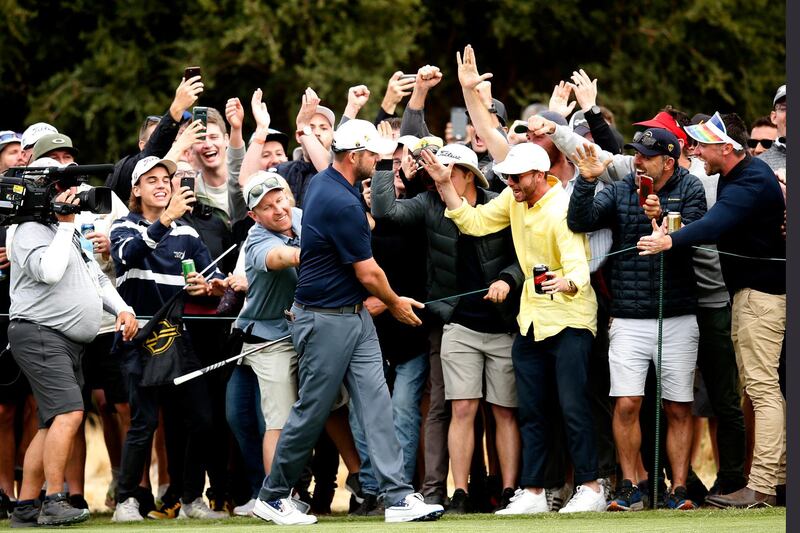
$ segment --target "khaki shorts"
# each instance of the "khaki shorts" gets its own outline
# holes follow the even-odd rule
[[[444,324],[441,346],[441,358],[446,400],[479,399],[484,397],[483,385],[485,376],[486,389],[485,396],[488,402],[499,406],[513,408],[517,407],[516,384],[511,354],[511,350],[515,335],[503,333],[499,334],[483,333],[475,331],[458,324]]]
[[[244,358],[243,364],[250,365],[257,377],[261,401],[261,407],[267,430],[278,430],[282,429],[287,420],[292,407],[298,398],[297,378],[298,366],[298,357],[291,341],[287,340],[264,348]],[[333,411],[349,403],[349,395],[343,384],[340,389],[340,394],[331,410]],[[244,344],[241,351],[246,351],[257,345]]]

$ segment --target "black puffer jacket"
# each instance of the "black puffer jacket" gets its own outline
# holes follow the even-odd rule
[[[612,229],[613,239],[612,252],[635,246],[640,237],[652,233],[652,226],[639,203],[638,194],[633,174],[629,174],[622,180],[608,185],[595,196],[595,182],[589,182],[580,177],[576,181],[568,212],[568,226],[574,232],[588,232],[608,227]],[[641,256],[636,249],[609,258],[606,268],[610,268],[611,316],[622,318],[656,318],[658,314],[659,255]],[[691,248],[667,251],[664,255],[664,317],[671,317],[696,313],[696,281],[694,275]],[[657,193],[663,212],[676,211],[681,213],[683,223],[688,224],[701,218],[706,211],[706,200],[703,186],[699,179],[683,168],[679,168]]]
[[[428,298],[432,300],[458,294],[457,271],[457,244],[460,233],[453,221],[444,217],[445,206],[436,192],[427,191],[407,200],[396,200],[392,172],[379,170],[372,178],[372,213],[375,218],[388,218],[397,223],[405,225],[424,223],[427,231],[428,241]],[[499,279],[505,280],[511,287],[511,292],[498,309],[503,319],[509,326],[509,331],[517,330],[516,319],[519,310],[520,292],[525,278],[518,264],[509,227],[504,230],[478,239],[477,249],[486,286]],[[449,322],[459,299],[453,298],[428,304],[427,308],[445,323]],[[478,188],[477,204],[485,204],[498,194]]]

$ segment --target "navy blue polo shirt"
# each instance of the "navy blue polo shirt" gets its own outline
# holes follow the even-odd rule
[[[305,197],[302,224],[301,255],[295,299],[301,304],[326,308],[334,308],[362,303],[369,293],[356,277],[352,263],[372,258],[371,233],[359,192],[334,167],[330,166],[312,178]]]

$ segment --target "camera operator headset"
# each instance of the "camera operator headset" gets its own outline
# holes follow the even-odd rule
[[[76,193],[77,178],[71,178],[55,160],[41,157],[32,166],[43,169],[37,174],[30,169],[17,169],[24,176],[17,186],[23,199],[18,212],[28,214],[9,220],[20,222],[18,226],[9,228],[7,245],[11,268],[9,343],[15,359],[29,381],[39,408],[39,430],[27,450],[24,466],[24,476],[18,504],[27,521],[38,517],[39,524],[67,524],[88,519],[88,511],[74,508],[67,503],[63,488],[65,467],[74,438],[83,418],[81,358],[85,345],[94,339],[99,330],[104,309],[117,316],[115,327],[127,341],[136,334],[138,327],[133,309],[124,302],[92,257],[83,250],[74,224],[75,214],[83,201],[96,207],[94,192]],[[49,210],[37,209],[33,212],[24,208],[29,198],[38,199],[48,197]],[[40,513],[34,503],[45,479],[47,483],[47,494]],[[76,177],[81,167],[74,167]]]

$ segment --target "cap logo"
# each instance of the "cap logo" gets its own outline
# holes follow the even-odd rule
[[[675,146],[671,143],[670,142],[667,146],[668,151],[671,152],[673,151],[674,147]]]
[[[462,158],[456,154],[453,153],[449,151],[443,150],[439,150],[436,155],[440,156],[449,157],[454,159],[461,160]]]
[[[64,144],[66,141],[64,139],[60,138],[56,138],[51,141],[53,145],[54,144]]]

